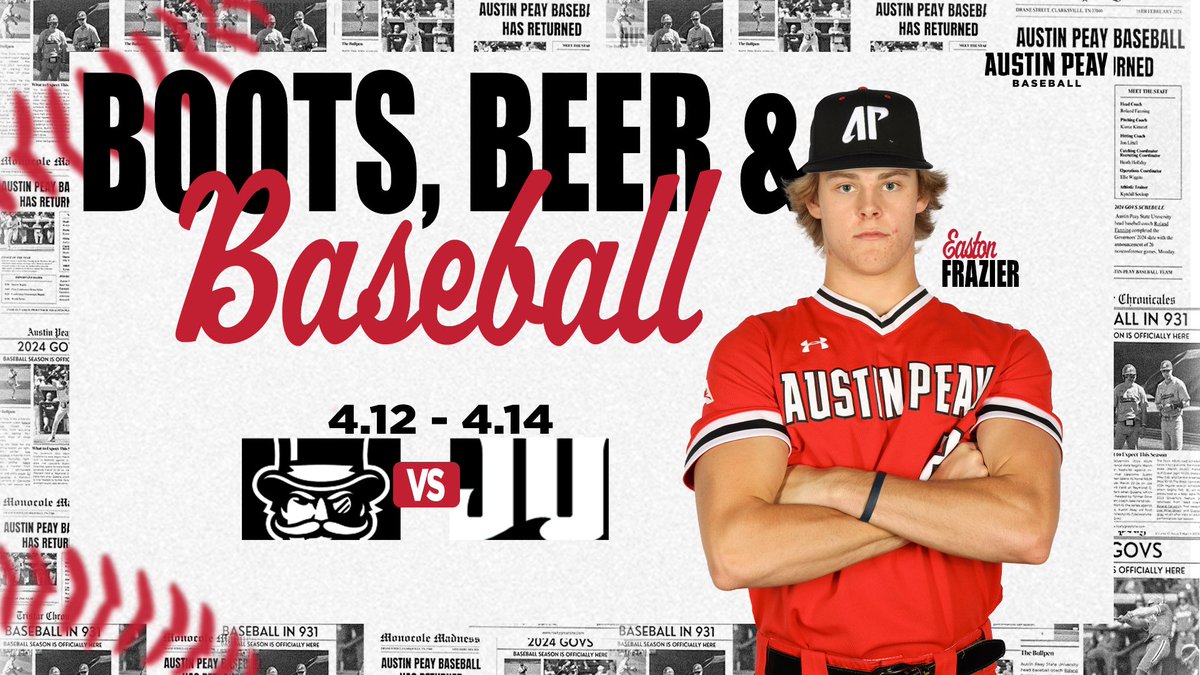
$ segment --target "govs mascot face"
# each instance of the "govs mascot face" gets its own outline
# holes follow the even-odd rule
[[[253,487],[255,494],[267,507],[266,529],[274,539],[368,539],[374,535],[377,525],[377,504],[389,491],[388,476],[377,467],[365,463],[361,444],[331,444],[323,439],[298,439],[294,450],[291,439],[279,439],[276,466],[266,466],[256,474]]]

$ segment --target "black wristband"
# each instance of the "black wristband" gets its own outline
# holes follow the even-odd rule
[[[869,523],[881,491],[882,485],[887,474],[883,472],[876,472],[876,476],[872,485],[863,513],[859,518],[861,522]]]

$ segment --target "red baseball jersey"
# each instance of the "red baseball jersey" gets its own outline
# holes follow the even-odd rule
[[[785,309],[748,318],[717,345],[709,365],[703,415],[693,426],[685,462],[684,482],[691,488],[693,466],[704,453],[723,443],[753,437],[775,437],[791,446],[787,464],[876,470],[911,479],[927,479],[947,451],[985,419],[1006,418],[1029,422],[1061,443],[1061,425],[1051,407],[1051,370],[1041,345],[1026,331],[965,313],[919,288],[882,317],[866,307],[822,288],[813,296]],[[801,584],[750,590],[762,654],[763,640],[790,654],[801,648],[854,658],[922,657],[978,635],[1001,598],[1001,565],[953,556],[915,544]]]

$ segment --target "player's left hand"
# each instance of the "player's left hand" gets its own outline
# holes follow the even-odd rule
[[[973,442],[963,441],[956,446],[931,475],[930,480],[956,480],[988,477],[990,475],[985,463],[983,455]]]

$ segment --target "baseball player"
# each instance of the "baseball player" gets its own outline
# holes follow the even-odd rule
[[[436,19],[450,19],[452,16],[449,10],[443,7],[442,2],[435,2],[434,8],[432,11],[432,17]]]
[[[150,14],[147,0],[139,0],[138,15],[142,22],[142,31],[147,32],[147,24]]]
[[[1148,408],[1148,397],[1144,389],[1136,383],[1137,371],[1133,364],[1125,364],[1122,369],[1123,382],[1117,385],[1114,390],[1114,449],[1128,448],[1134,450],[1138,449],[1140,433],[1145,424],[1145,415]]]
[[[1180,593],[1174,616],[1175,632],[1177,636],[1174,653],[1181,661],[1185,658],[1184,652],[1189,645],[1194,646],[1197,642],[1197,628],[1200,617],[1196,606],[1192,601],[1189,592]]]
[[[189,34],[196,50],[201,52],[206,51],[205,47],[204,30],[201,19],[201,15],[198,10],[193,9],[188,13],[186,22]]]
[[[398,23],[392,23],[392,32],[386,36],[386,51],[393,52],[397,52],[401,51],[403,47],[404,35],[402,31],[402,25]]]
[[[1136,669],[1136,675],[1147,675],[1152,672],[1156,675],[1162,673],[1162,661],[1170,652],[1170,639],[1173,629],[1174,613],[1166,602],[1160,602],[1146,606],[1140,599],[1136,608],[1117,617],[1117,621],[1138,628],[1148,629],[1147,644],[1141,660]]]
[[[802,44],[802,37],[800,33],[800,24],[791,22],[788,26],[788,31],[783,36],[784,52],[799,52]]]
[[[58,27],[58,18],[54,13],[47,16],[47,27],[39,34],[36,44],[36,53],[41,56],[40,70],[37,80],[42,81],[59,81],[60,74],[67,50],[67,39],[65,35]]]
[[[672,28],[673,20],[669,14],[663,14],[660,20],[661,27],[651,36],[649,43],[649,51],[654,52],[677,52],[682,50],[682,40],[679,34]]]
[[[0,25],[3,29],[3,36],[6,38],[16,38],[16,29],[20,20],[20,15],[15,6],[15,0],[7,0],[3,11],[0,15]]]
[[[240,18],[236,11],[231,10],[225,7],[222,3],[218,1],[217,24],[219,31],[226,32],[238,32],[238,23]],[[235,50],[234,46],[218,34],[214,36],[214,47],[217,52],[231,52]]]
[[[69,392],[69,382],[64,378],[59,380],[57,392],[57,397],[58,407],[53,420],[50,426],[50,433],[49,442],[54,442],[57,433],[63,420],[68,417]]]
[[[17,586],[28,586],[35,585],[35,576],[27,554],[22,553],[17,555],[13,560],[17,577]]]
[[[218,26],[224,30],[231,31],[236,29],[239,18],[237,13],[228,9],[222,5],[218,16]]]
[[[358,0],[356,6],[355,15],[358,19],[360,23],[360,32],[365,31],[366,6],[364,0]]]
[[[1156,387],[1155,402],[1161,417],[1161,430],[1164,450],[1182,450],[1183,434],[1182,412],[1190,403],[1188,391],[1182,380],[1173,376],[1173,363],[1168,360],[1163,360],[1159,368],[1164,380]]]
[[[633,21],[635,16],[631,8],[628,0],[626,0],[620,3],[612,23],[613,30],[619,37],[619,47],[626,47],[630,45],[633,31]]]
[[[416,12],[409,12],[404,25],[405,34],[406,38],[402,50],[404,52],[423,52],[423,39],[424,31],[420,30]]]
[[[87,20],[87,14],[84,10],[77,13],[77,20],[78,26],[74,32],[72,40],[74,51],[80,52],[89,51],[96,51],[100,46],[100,38],[95,27],[89,24]]]
[[[841,27],[839,20],[834,20],[829,30],[831,52],[845,52],[849,51],[845,41],[846,34]]]
[[[690,16],[690,20],[692,24],[687,33],[687,41],[688,51],[707,51],[711,49],[715,46],[715,41],[711,30],[701,22],[702,18],[700,12],[693,10]]]
[[[761,23],[764,17],[762,9],[762,5],[760,0],[754,0],[752,7],[751,16],[756,22],[755,33],[761,33]]]
[[[990,668],[1005,650],[991,636],[989,616],[1001,599],[1001,562],[1042,563],[1049,554],[1058,519],[1062,426],[1051,410],[1051,370],[1042,347],[1030,333],[962,311],[933,297],[916,277],[915,243],[933,234],[932,211],[939,209],[947,178],[924,159],[917,109],[903,94],[864,88],[828,95],[817,104],[812,121],[809,160],[786,189],[794,213],[813,243],[825,253],[824,286],[786,309],[749,317],[718,343],[710,360],[703,412],[692,428],[684,463],[684,483],[694,487],[701,536],[712,580],[721,589],[748,588],[757,623],[757,674],[808,674],[814,663],[869,673],[902,663],[965,675]]]
[[[11,399],[15,401],[18,387],[18,374],[14,367],[10,367],[8,377],[7,383],[12,393]]]
[[[309,25],[304,22],[304,15],[302,11],[297,11],[294,15],[295,27],[291,32],[290,39],[291,51],[298,52],[313,51],[317,46],[317,37],[314,29]]]
[[[53,391],[44,391],[42,400],[37,402],[38,412],[38,419],[39,433],[46,434],[50,433],[50,425],[58,406],[55,400]]]
[[[268,668],[266,672],[266,675],[278,675],[278,669],[273,666],[269,667]]]
[[[450,52],[453,50],[450,41],[450,33],[445,27],[442,20],[438,18],[432,32],[434,43],[433,52]]]
[[[276,17],[272,14],[267,15],[267,22],[265,27],[257,33],[256,38],[257,47],[259,52],[282,52],[284,49],[284,40],[282,34],[276,27]]]
[[[816,27],[815,19],[811,11],[805,11],[800,18],[800,25],[803,38],[798,51],[801,52],[814,52],[818,51],[818,42],[817,37],[819,33]]]

